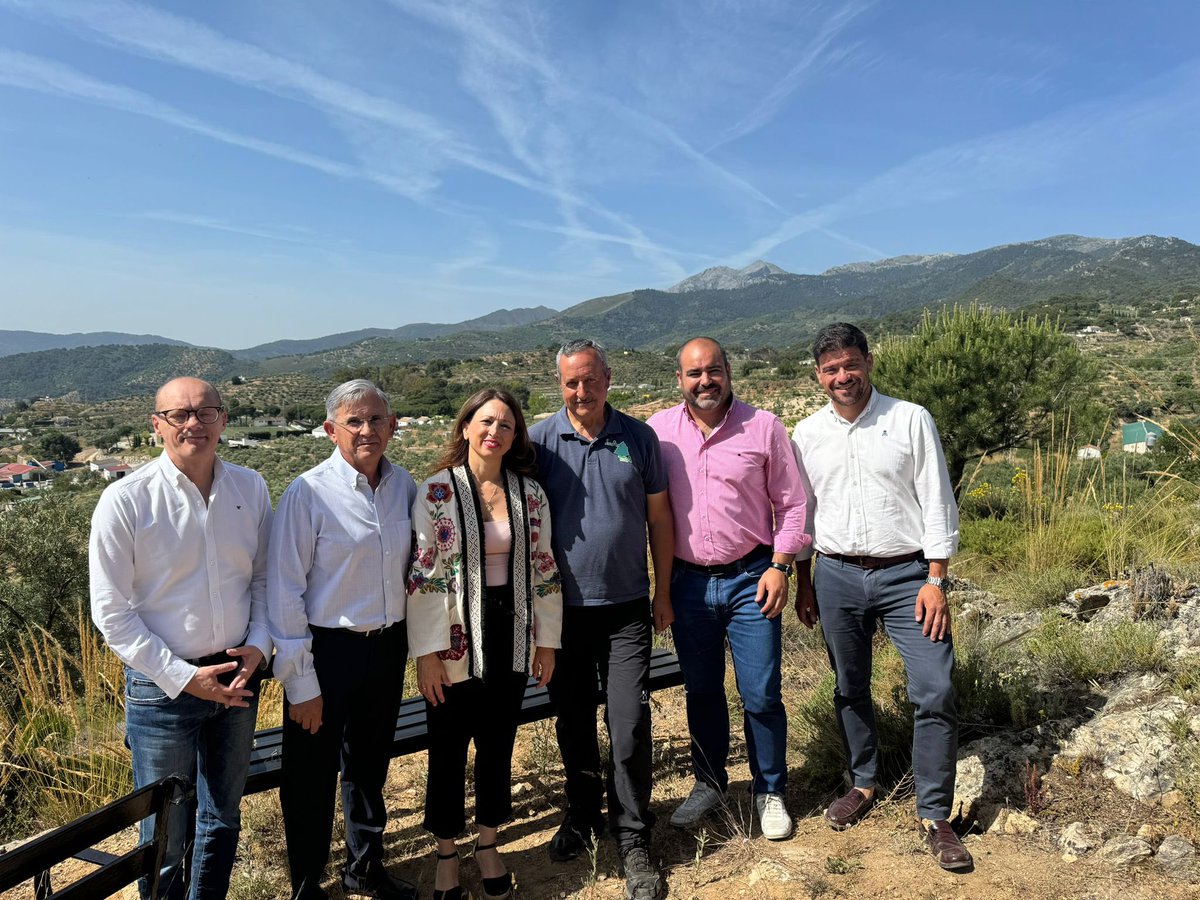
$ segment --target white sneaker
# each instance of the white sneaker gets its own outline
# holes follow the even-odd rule
[[[792,835],[793,827],[793,822],[786,809],[782,795],[777,793],[755,795],[755,803],[764,837],[770,840],[784,840]]]
[[[725,796],[707,783],[698,780],[689,795],[671,816],[669,822],[671,826],[679,828],[693,828],[700,824],[704,817],[716,807],[724,802]]]

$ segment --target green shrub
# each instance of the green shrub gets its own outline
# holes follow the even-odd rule
[[[1030,675],[1014,662],[1015,651],[997,653],[970,634],[956,635],[956,662],[953,679],[958,699],[959,719],[964,739],[1015,723],[1020,727],[1030,722],[1039,701]],[[895,782],[910,769],[913,731],[913,709],[909,701],[902,658],[889,641],[879,634],[873,645],[872,693],[879,741],[879,775],[881,783]],[[790,733],[792,742],[804,758],[803,774],[816,785],[831,786],[839,780],[846,767],[845,752],[834,712],[834,675],[829,672],[801,702],[790,707]]]
[[[1080,683],[1122,675],[1161,670],[1165,667],[1166,657],[1161,645],[1159,628],[1152,623],[1122,622],[1112,626],[1088,627],[1063,619],[1051,619],[1026,640],[1025,645],[1046,683]]]

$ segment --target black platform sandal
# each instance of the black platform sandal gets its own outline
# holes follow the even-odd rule
[[[482,877],[483,900],[510,900],[513,896],[513,878],[512,873],[507,871],[502,875],[490,878]],[[473,851],[473,856],[477,856],[480,851],[494,850],[498,853],[496,842],[488,844],[481,844],[477,842]]]
[[[433,891],[433,900],[469,900],[469,894],[464,894],[461,884],[444,890],[439,890],[435,888]],[[445,854],[440,853],[435,849],[434,854],[438,862],[451,859],[459,859],[457,848],[454,852]],[[436,870],[435,872],[435,884],[436,882]]]

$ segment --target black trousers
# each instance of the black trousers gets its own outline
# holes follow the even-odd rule
[[[474,678],[443,688],[445,700],[436,706],[426,703],[427,724],[430,741],[424,827],[437,838],[449,840],[461,834],[465,828],[465,781],[468,745],[474,739],[476,753],[474,766],[476,825],[495,828],[505,823],[511,814],[512,758],[518,717],[528,678],[526,673],[512,671],[513,647],[513,598],[510,584],[486,590],[484,616],[486,673],[484,679]]]
[[[556,668],[548,690],[557,715],[556,732],[565,770],[568,809],[573,818],[589,822],[601,822],[601,808],[607,784],[610,829],[619,848],[648,839],[655,818],[649,809],[652,783],[651,722],[648,685],[652,629],[651,612],[648,597],[610,606],[564,607],[562,649],[557,652]],[[603,780],[596,725],[597,707],[602,696],[605,706],[605,721],[611,745],[611,766]]]
[[[367,877],[382,866],[383,838],[386,816],[383,793],[402,693],[407,653],[407,634],[403,621],[374,636],[362,636],[343,629],[313,628],[312,652],[323,699],[322,723],[316,734],[310,734],[290,719],[286,699],[283,720],[281,803],[293,891],[319,886],[330,854],[337,776],[341,773],[348,870],[357,877]]]

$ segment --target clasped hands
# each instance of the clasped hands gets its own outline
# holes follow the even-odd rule
[[[245,687],[263,661],[263,653],[256,647],[248,645],[225,650],[226,654],[235,658],[228,662],[198,668],[192,678],[184,688],[185,692],[202,699],[220,703],[227,708],[234,707],[248,707],[255,693]],[[235,671],[233,679],[227,686],[219,679]]]

